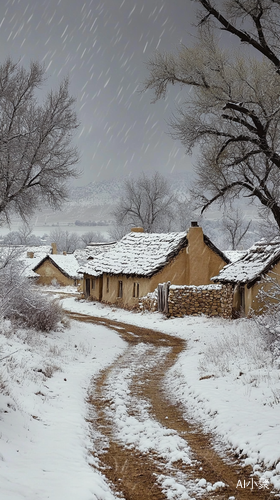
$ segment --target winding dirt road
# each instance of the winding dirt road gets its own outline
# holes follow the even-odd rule
[[[186,421],[180,408],[167,399],[163,386],[163,380],[168,369],[175,363],[178,356],[186,346],[185,342],[178,338],[151,330],[106,319],[68,312],[71,319],[103,325],[116,331],[129,344],[123,354],[97,378],[93,379],[89,391],[89,420],[92,424],[94,445],[93,454],[98,460],[100,470],[107,478],[116,497],[129,500],[200,499],[234,500],[269,499],[276,497],[267,489],[237,487],[238,481],[248,485],[252,483],[252,469],[248,467],[244,468],[238,459],[225,450],[221,459],[213,447],[213,436],[207,435],[198,426]],[[131,432],[126,436],[125,431],[119,426],[125,413],[125,420],[143,427],[153,425],[154,433],[162,433],[162,448],[149,446],[146,450],[140,435],[135,434],[135,440],[131,442]],[[171,436],[176,442],[179,459],[171,460],[164,446],[164,439]],[[201,480],[216,486],[212,492],[210,487],[207,491]]]

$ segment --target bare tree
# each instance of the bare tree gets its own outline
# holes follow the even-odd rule
[[[175,201],[175,210],[174,225],[178,231],[186,231],[190,226],[192,220],[200,221],[201,217],[195,213],[194,205],[192,200],[190,200],[189,196],[182,196]]]
[[[144,89],[153,89],[156,100],[166,95],[167,87],[172,83],[188,89],[183,102],[170,123],[173,137],[180,140],[185,145],[187,152],[191,152],[195,146],[200,146],[200,154],[198,159],[196,188],[193,193],[203,211],[213,203],[230,201],[241,195],[257,201],[258,205],[268,209],[280,229],[280,108],[279,104],[280,86],[280,33],[279,28],[280,2],[273,0],[223,0],[218,4],[212,0],[196,0],[200,6],[197,42],[193,47],[181,46],[176,55],[156,53],[149,63],[150,76],[145,83]],[[234,37],[237,43],[242,43],[242,53],[236,49],[226,50],[218,36],[219,28]],[[250,50],[246,51],[246,44]]]
[[[106,239],[101,233],[93,231],[89,231],[87,232],[82,234],[80,238],[84,245],[85,246],[89,245],[92,242],[103,242],[107,241]]]
[[[246,236],[248,232],[251,225],[251,219],[249,222],[244,220],[244,216],[242,216],[240,212],[237,208],[236,210],[231,210],[225,213],[222,222],[222,226],[226,241],[229,240],[230,244],[230,249],[235,250],[241,247],[241,245],[246,245]]]
[[[71,233],[68,231],[64,231],[60,228],[58,228],[51,231],[49,238],[50,242],[54,242],[56,243],[58,252],[62,252],[64,251],[68,253],[73,253],[77,248],[81,248],[83,246],[79,237],[77,233],[73,232]]]
[[[130,230],[131,226],[142,226],[145,232],[165,232],[170,230],[174,215],[174,205],[175,199],[166,179],[157,172],[151,177],[147,177],[144,173],[138,179],[130,179],[125,182],[124,190],[120,199],[113,212],[116,227],[120,228],[126,232]]]
[[[25,245],[30,244],[32,233],[32,229],[27,223],[23,223],[21,227],[20,227],[18,231],[19,235],[20,243],[21,244]]]
[[[29,227],[28,224],[23,224],[19,229],[18,231],[13,231],[6,234],[3,238],[3,245],[7,246],[12,245],[30,245],[39,246],[43,244],[43,242],[41,238],[32,233],[32,228]]]
[[[257,227],[257,231],[261,238],[265,238],[268,241],[272,240],[279,236],[279,228],[275,222],[275,221],[271,215],[271,214],[270,210],[262,210],[260,214],[260,218]]]
[[[50,91],[42,105],[38,103],[38,91],[44,82],[45,78],[45,69],[38,63],[31,63],[29,70],[24,69],[17,63],[13,63],[10,59],[0,66],[0,221],[9,221],[11,214],[15,213],[25,220],[34,212],[35,208],[45,203],[58,208],[66,197],[66,182],[77,173],[74,167],[78,160],[77,148],[71,146],[72,136],[78,125],[76,115],[73,109],[75,100],[69,95],[67,78],[62,82],[57,91]]]

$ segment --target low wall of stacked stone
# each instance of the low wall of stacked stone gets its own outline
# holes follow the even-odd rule
[[[154,292],[150,293],[149,293],[145,296],[139,298],[139,309],[141,312],[144,311],[154,312],[158,310],[158,297],[157,288]]]
[[[178,317],[182,317],[186,315],[199,315],[204,314],[208,316],[220,316],[226,318],[232,318],[233,296],[233,292],[232,287],[223,285],[182,286],[171,285],[169,289],[168,306],[169,311],[168,316]]]

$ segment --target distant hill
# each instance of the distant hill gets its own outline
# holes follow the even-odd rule
[[[111,212],[115,203],[117,202],[121,195],[125,179],[113,179],[108,181],[92,182],[84,186],[75,187],[71,188],[69,195],[69,200],[63,206],[63,211],[52,211],[49,209],[44,209],[36,216],[36,224],[42,224],[47,222],[48,224],[58,222],[73,223],[77,220],[82,221],[104,221],[112,219]],[[173,189],[179,197],[187,194],[189,188],[188,175],[183,173],[174,175],[170,174],[167,179]]]
[[[115,204],[121,196],[125,178],[121,179],[120,178],[103,181],[92,182],[84,186],[72,187],[69,194],[69,200],[65,203],[61,211],[53,211],[49,208],[45,208],[37,213],[31,224],[35,227],[38,226],[44,226],[49,227],[57,224],[74,226],[75,221],[102,223],[108,223],[112,218],[111,213]],[[191,183],[191,179],[188,171],[165,176],[178,199],[184,199],[188,194]],[[221,211],[219,207],[213,205],[212,209],[207,212],[207,219],[214,220],[220,219]],[[249,216],[254,217],[256,213],[255,208],[250,207],[242,201],[240,203]],[[17,218],[16,224],[21,226],[21,221]]]
[[[70,190],[69,202],[67,204],[87,205],[89,204],[94,206],[107,205],[111,205],[112,201],[116,201],[119,197],[123,186],[124,181],[119,179],[113,179],[109,181],[92,182],[84,186],[80,187],[75,187]]]

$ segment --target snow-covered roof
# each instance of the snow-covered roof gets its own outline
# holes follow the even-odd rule
[[[244,257],[247,252],[246,250],[226,250],[222,252],[229,260],[232,263],[237,261]]]
[[[39,276],[32,270],[39,264],[39,262],[43,259],[52,251],[52,247],[47,245],[45,246],[34,246],[14,245],[9,246],[4,246],[0,248],[0,253],[4,258],[9,255],[15,259],[22,263],[22,269],[23,275],[29,278],[34,278]],[[27,255],[29,254],[34,256],[32,258]]]
[[[76,258],[78,261],[80,266],[86,264],[86,261],[92,259],[97,255],[108,251],[112,249],[116,244],[116,242],[102,242],[100,243],[93,243],[89,244],[86,248],[82,249],[76,249],[73,253],[73,254]]]
[[[24,275],[31,278],[38,277],[38,275],[32,270],[38,265],[41,260],[45,258],[48,254],[52,252],[52,246],[24,246],[19,250],[20,252],[19,259],[23,264],[24,271]],[[34,256],[29,258],[28,254]]]
[[[141,233],[131,232],[125,236],[108,251],[98,255],[79,270],[80,271],[94,276],[98,276],[104,273],[146,276],[151,276],[165,266],[167,262],[179,252],[183,247],[187,246],[186,232],[157,234],[158,233]]]
[[[111,241],[113,242],[92,242],[88,244],[86,248],[95,252],[100,253],[104,248],[106,252],[107,249],[109,249],[117,243],[116,241]]]
[[[51,254],[52,252],[52,246],[50,245],[44,245],[40,246],[27,246],[23,247],[23,249],[26,253],[29,252],[33,252],[35,257],[39,256],[43,254]]]
[[[48,259],[64,274],[74,279],[81,278],[77,271],[79,267],[79,263],[73,254],[67,254],[65,255],[50,255],[46,256],[42,259],[33,268],[34,271]],[[29,260],[34,260],[33,258]]]
[[[213,282],[234,283],[246,284],[249,288],[275,265],[280,259],[280,238],[269,241],[261,240],[253,245],[245,254],[241,259],[226,266],[220,271],[219,275],[212,278]]]

